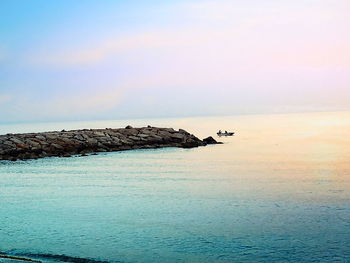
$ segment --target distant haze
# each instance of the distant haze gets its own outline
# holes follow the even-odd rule
[[[210,115],[339,110],[350,110],[350,0],[262,1],[258,0],[186,1],[116,1],[101,0],[95,1],[0,0],[0,122],[81,120],[98,119],[141,118]]]

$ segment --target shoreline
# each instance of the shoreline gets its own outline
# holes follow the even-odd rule
[[[48,157],[69,157],[75,155],[85,156],[86,154],[102,152],[111,152],[136,149],[150,149],[168,147],[191,148],[202,146],[209,144],[219,144],[216,140],[211,137],[206,138],[202,140],[182,129],[177,131],[172,128],[163,128],[147,126],[148,127],[135,128],[128,126],[124,128],[89,129],[62,131],[31,133],[24,133],[0,135],[0,160],[8,160],[12,161],[43,158]]]

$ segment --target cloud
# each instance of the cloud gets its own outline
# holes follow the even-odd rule
[[[54,97],[40,98],[25,96],[19,96],[12,102],[11,107],[1,110],[4,112],[8,111],[6,115],[9,116],[9,121],[13,118],[19,120],[31,121],[34,120],[36,121],[62,119],[76,119],[97,116],[114,108],[121,102],[122,95],[120,91],[112,90],[105,90],[100,92],[90,93],[80,93],[64,94]]]
[[[157,115],[162,105],[162,112],[181,112],[190,114],[203,105],[213,112],[219,105],[234,112],[231,105],[245,109],[267,105],[272,106],[310,104],[326,105],[333,98],[333,102],[345,105],[349,99],[350,47],[348,8],[342,8],[345,2],[340,0],[335,3],[325,0],[312,5],[312,1],[263,1],[254,0],[240,1],[224,1],[182,1],[167,7],[165,13],[161,4],[150,13],[146,11],[130,25],[112,30],[121,22],[101,23],[99,30],[85,25],[91,32],[72,37],[72,31],[64,27],[57,31],[53,30],[35,43],[16,53],[19,59],[13,59],[13,65],[18,61],[20,70],[12,72],[11,84],[15,83],[22,92],[13,109],[17,117],[45,119],[77,118],[81,116],[101,116],[107,112],[115,112],[117,117],[122,107],[126,117],[132,109],[136,115],[148,116]],[[173,106],[181,103],[186,104],[188,108]],[[83,27],[78,23],[73,31]],[[175,102],[171,109],[169,101]],[[28,90],[27,97],[22,94]],[[130,13],[125,15],[130,19]],[[145,26],[142,21],[148,21]]]
[[[10,101],[11,97],[10,95],[2,94],[0,94],[0,105],[5,103],[9,101]]]
[[[132,30],[128,33],[120,34],[118,36],[101,38],[92,45],[90,40],[91,36],[88,36],[74,47],[63,48],[56,45],[49,45],[49,49],[39,50],[27,58],[30,66],[45,67],[72,68],[86,66],[98,66],[109,61],[120,62],[121,66],[127,59],[127,63],[142,59],[149,56],[158,57],[171,53],[175,61],[178,57],[195,66],[198,59],[203,63],[218,63],[224,72],[229,67],[243,67],[256,65],[266,67],[280,66],[341,67],[350,68],[350,52],[348,48],[350,38],[346,32],[350,22],[337,17],[337,12],[342,5],[342,0],[336,5],[327,6],[326,1],[316,7],[306,4],[283,3],[271,2],[251,8],[255,1],[242,2],[241,1],[207,1],[179,3],[173,6],[174,12],[180,14],[178,22],[166,27],[159,25],[146,30]],[[182,18],[186,21],[185,25],[179,22]]]
[[[245,30],[241,28],[210,30],[201,28],[171,31],[171,33],[164,31],[150,32],[102,42],[99,46],[92,48],[85,48],[51,51],[46,54],[40,54],[30,59],[32,65],[40,67],[54,67],[65,68],[85,66],[97,66],[110,60],[122,63],[126,60],[130,62],[141,60],[146,56],[161,54],[167,56],[171,53],[175,60],[182,58],[191,63],[196,63],[199,59],[205,63],[211,63],[215,62],[225,70],[225,66],[261,64],[268,66],[296,66],[301,65],[315,67],[328,67],[337,66],[350,68],[350,54],[347,43],[337,45],[325,43],[318,45],[319,40],[306,39],[301,43],[293,37],[282,36],[277,43],[274,38],[258,40],[259,36],[263,37],[258,28]]]
[[[116,38],[103,40],[94,47],[81,47],[70,49],[64,49],[64,50],[55,48],[44,52],[39,52],[33,56],[29,57],[30,64],[42,66],[52,65],[50,66],[63,66],[88,65],[97,64],[107,59],[111,56],[130,53],[140,50],[152,50],[166,48],[177,48],[193,46],[209,40],[208,32],[197,32],[194,36],[194,32],[190,30],[176,29],[171,32],[161,30],[144,32],[126,35]]]

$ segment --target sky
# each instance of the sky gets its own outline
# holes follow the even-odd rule
[[[350,110],[350,0],[248,0],[196,1],[170,0],[129,1],[107,0],[62,0],[58,1],[36,0],[0,0],[0,123],[138,118],[176,117],[193,116],[345,110]]]

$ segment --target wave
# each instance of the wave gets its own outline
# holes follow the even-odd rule
[[[75,257],[62,254],[56,254],[34,253],[15,253],[14,255],[10,255],[6,253],[2,252],[0,252],[0,257],[1,255],[5,258],[24,261],[38,262],[42,262],[41,261],[37,259],[46,260],[50,260],[62,262],[79,263],[123,263],[120,261],[105,261],[88,258]]]
[[[8,255],[4,253],[1,253],[0,251],[0,259],[5,259],[16,260],[21,261],[36,262],[40,262],[42,261],[34,260],[29,258],[14,256]]]

